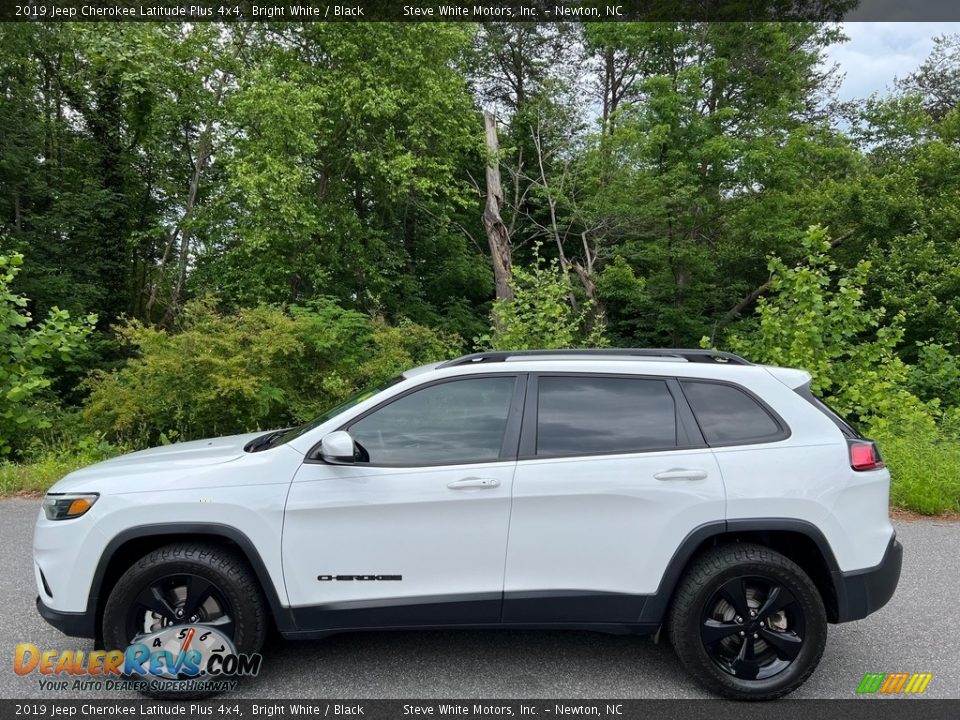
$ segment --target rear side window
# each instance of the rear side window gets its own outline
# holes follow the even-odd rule
[[[664,381],[651,379],[564,376],[560,377],[540,377],[538,381],[537,456],[552,456],[634,452],[658,449],[669,449],[677,446],[677,426],[675,402]]]
[[[710,444],[744,444],[773,441],[784,436],[784,430],[773,416],[746,392],[732,385],[709,382],[684,380],[681,384],[685,395],[694,413],[706,441]]]

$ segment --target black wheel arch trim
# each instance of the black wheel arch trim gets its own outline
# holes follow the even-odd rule
[[[109,541],[101,555],[91,585],[85,614],[90,618],[87,625],[93,624],[99,634],[100,619],[98,613],[101,606],[101,593],[107,569],[116,551],[125,544],[136,539],[172,535],[188,536],[195,540],[205,537],[218,537],[228,540],[237,546],[253,570],[269,605],[278,630],[283,633],[296,630],[289,608],[283,605],[265,564],[254,544],[243,532],[232,526],[218,523],[196,522],[160,523],[138,526],[122,531]]]
[[[647,599],[640,618],[640,622],[660,624],[664,621],[676,587],[684,571],[700,546],[712,538],[739,532],[775,531],[797,532],[811,539],[818,549],[833,580],[838,602],[843,602],[845,598],[837,584],[837,576],[840,572],[835,556],[825,536],[814,524],[800,519],[771,517],[767,518],[733,519],[713,521],[701,525],[691,531],[680,544],[668,564],[663,574],[657,591]],[[839,612],[841,619],[844,615],[842,607]]]

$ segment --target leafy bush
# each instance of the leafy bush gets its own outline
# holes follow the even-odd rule
[[[829,399],[838,412],[874,432],[902,434],[912,432],[930,436],[935,434],[938,402],[925,403],[909,390],[910,369],[895,352],[902,337],[902,315],[884,323],[884,309],[865,307],[864,294],[870,268],[869,262],[863,261],[835,280],[832,276],[839,270],[828,254],[830,247],[825,228],[810,227],[803,241],[806,259],[797,266],[789,267],[777,258],[770,258],[771,283],[769,296],[758,301],[757,321],[752,330],[729,335],[727,342],[731,348],[761,363],[804,368],[812,373],[814,391]]]
[[[549,349],[595,347],[606,345],[602,318],[593,314],[591,302],[585,303],[576,311],[571,302],[573,291],[569,277],[559,269],[556,259],[548,264],[535,249],[533,265],[528,269],[513,265],[511,273],[511,284],[514,294],[513,300],[501,300],[494,303],[490,333],[475,339],[476,345],[497,350]]]
[[[331,300],[285,310],[268,305],[225,315],[218,313],[209,299],[190,303],[176,332],[162,331],[133,322],[116,330],[137,355],[118,371],[94,373],[88,381],[90,393],[82,412],[87,427],[106,434],[107,438],[138,446],[296,424],[315,415],[367,384],[381,381],[410,366],[448,357],[460,350],[460,339],[406,321],[393,328],[380,320],[340,307]]]
[[[12,292],[10,288],[23,262],[23,255],[15,254],[6,256],[0,255],[0,457],[19,451],[31,432],[50,426],[50,408],[55,407],[46,396],[51,383],[51,370],[54,365],[69,361],[72,354],[89,334],[96,320],[95,315],[78,322],[71,321],[69,313],[56,307],[51,308],[45,320],[31,327],[31,314],[24,309],[28,304],[28,299]]]
[[[960,408],[960,359],[949,347],[935,343],[918,343],[918,357],[916,362],[910,369],[908,380],[911,391],[923,400],[938,400],[943,408]]]

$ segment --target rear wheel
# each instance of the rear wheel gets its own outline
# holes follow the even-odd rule
[[[783,555],[759,545],[736,543],[711,549],[694,562],[678,585],[668,623],[668,630],[681,663],[705,687],[729,698],[749,700],[774,699],[790,693],[804,682],[817,666],[825,646],[827,622],[822,600],[816,586],[802,569]]]
[[[244,559],[232,550],[215,545],[195,543],[179,543],[162,547],[144,556],[123,574],[110,593],[103,615],[103,636],[106,649],[123,649],[147,636],[169,635],[176,646],[179,626],[200,626],[214,629],[216,633],[198,634],[194,649],[203,649],[199,642],[201,638],[212,643],[218,637],[226,638],[239,653],[253,653],[259,651],[266,637],[268,622],[263,595],[255,577]],[[192,698],[208,696],[213,693],[184,692],[174,691],[144,692],[152,697]]]

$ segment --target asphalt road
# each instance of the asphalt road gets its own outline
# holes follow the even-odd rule
[[[261,676],[244,682],[234,697],[269,698],[709,698],[686,676],[666,644],[655,645],[648,639],[581,632],[501,631],[449,631],[445,632],[361,633],[341,635],[321,641],[273,642],[267,647]],[[933,672],[927,696],[960,699],[960,523],[913,521],[896,523],[905,550],[903,574],[896,595],[886,607],[863,621],[830,627],[826,652],[812,678],[792,698],[850,698],[865,672]],[[91,649],[91,642],[62,636],[36,614],[31,558],[32,530],[39,503],[35,500],[0,500],[0,534],[3,550],[0,574],[0,698],[75,697],[68,692],[50,694],[39,689],[36,675],[21,677],[12,672],[14,646],[21,642],[33,642],[43,649]]]

